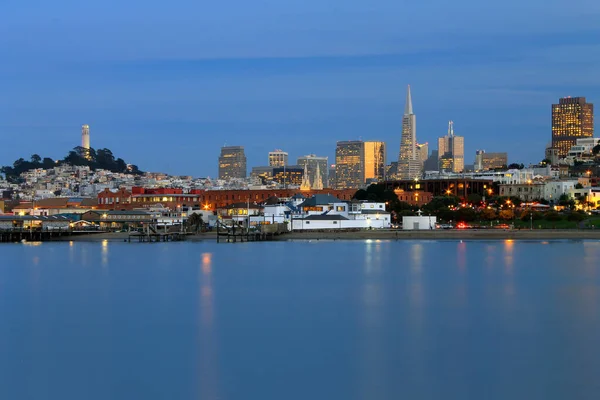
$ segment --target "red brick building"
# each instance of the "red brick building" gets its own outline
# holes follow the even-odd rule
[[[134,186],[130,192],[122,188],[115,192],[106,189],[98,195],[98,205],[99,209],[116,210],[129,210],[135,208],[147,208],[159,205],[174,210],[180,207],[200,207],[204,209],[214,210],[236,203],[249,201],[253,203],[261,203],[272,197],[291,197],[298,193],[308,197],[317,194],[329,194],[345,201],[351,200],[357,190],[351,189],[329,189],[302,191],[294,189],[228,190],[192,190],[188,193],[184,193],[181,189],[168,188],[148,189]]]
[[[428,203],[432,201],[433,197],[433,194],[429,192],[419,191],[405,191],[401,189],[397,189],[393,191],[397,196],[400,201],[408,203],[412,205],[421,206]]]

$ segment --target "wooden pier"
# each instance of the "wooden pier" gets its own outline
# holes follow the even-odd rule
[[[284,228],[284,224],[274,224],[270,224],[260,225],[251,231],[245,227],[233,225],[229,226],[222,224],[217,224],[217,244],[222,241],[230,243],[243,242],[266,241],[273,240],[274,237],[280,234],[287,232]]]
[[[0,230],[0,242],[5,243],[13,243],[26,241],[30,242],[49,241],[64,236],[69,235],[71,231],[65,230],[33,230],[16,228],[9,230]]]
[[[165,242],[182,241],[186,239],[186,233],[175,232],[177,233],[149,233],[151,234],[143,233],[135,233],[128,235],[128,242],[135,241],[142,243],[145,242],[149,243],[156,242]]]

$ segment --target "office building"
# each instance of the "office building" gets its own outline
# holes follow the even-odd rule
[[[449,121],[448,129],[448,133],[446,136],[438,138],[438,145],[439,167],[441,171],[452,172],[458,173],[464,171],[464,137],[455,135],[453,127],[453,121]]]
[[[565,157],[568,153],[571,147],[576,144],[576,140],[580,138],[592,138],[594,133],[593,108],[593,104],[587,103],[585,97],[568,97],[559,99],[559,103],[552,105],[552,147],[558,150],[559,157]]]
[[[311,155],[302,156],[297,158],[297,165],[303,168],[306,166],[308,175],[311,181],[314,189],[314,185],[317,180],[316,173],[317,175],[317,169],[320,176],[320,179],[324,187],[331,187],[329,181],[328,157],[323,157],[310,154]]]
[[[416,124],[416,117],[413,111],[410,87],[410,84],[407,89],[407,94],[404,114],[402,121],[402,131],[400,149],[398,161],[398,170],[397,175],[398,179],[414,179],[420,177],[422,172],[422,164],[419,159],[419,155],[417,151]]]
[[[269,166],[274,167],[278,167],[287,166],[288,164],[288,153],[278,149],[269,153]]]
[[[336,188],[350,188],[357,189],[364,185],[365,180],[364,167],[364,141],[341,141],[337,142],[336,153],[336,164],[335,168],[336,182]]]
[[[427,159],[424,163],[423,168],[424,171],[439,171],[439,161],[438,150],[432,150],[431,153]]]
[[[221,154],[219,158],[219,179],[246,178],[247,174],[246,163],[246,158],[243,146],[227,146],[221,148]]]
[[[386,146],[385,142],[377,141],[366,141],[364,144],[364,177],[366,182],[376,182],[385,180],[386,172]]]
[[[260,179],[265,183],[273,179],[273,169],[275,168],[268,166],[254,166],[256,167],[252,167],[251,173],[251,177]]]
[[[278,183],[285,186],[286,188],[290,186],[296,186],[298,187],[302,185],[304,173],[304,169],[299,166],[287,166],[283,167],[277,167],[273,169],[273,180]]]
[[[89,125],[82,125],[81,134],[81,147],[85,149],[90,149],[90,136]]]
[[[486,153],[485,150],[477,150],[475,155],[474,170],[478,172],[478,171],[482,171],[491,170],[502,168],[506,168],[508,164],[508,158],[506,152],[502,152]]]

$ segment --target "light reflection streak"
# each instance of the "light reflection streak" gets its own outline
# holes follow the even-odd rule
[[[198,391],[200,399],[215,399],[219,398],[218,387],[218,367],[217,363],[218,359],[218,348],[217,337],[214,322],[214,292],[212,282],[212,253],[202,253],[200,269],[201,273],[198,277],[200,289],[199,292],[199,314],[198,349],[198,359],[199,375],[198,379],[199,389]]]
[[[462,241],[461,240],[458,244],[457,249],[457,265],[460,271],[463,272],[466,270],[466,243]]]
[[[108,252],[109,254],[108,240],[104,239],[101,243],[101,263],[103,267],[107,267],[108,265]]]

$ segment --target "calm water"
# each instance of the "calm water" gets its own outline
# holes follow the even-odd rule
[[[197,243],[139,244],[113,243],[54,243],[0,246],[0,399],[208,399],[598,399],[600,392],[600,241],[519,242],[501,241],[324,242],[324,241],[229,244]]]

